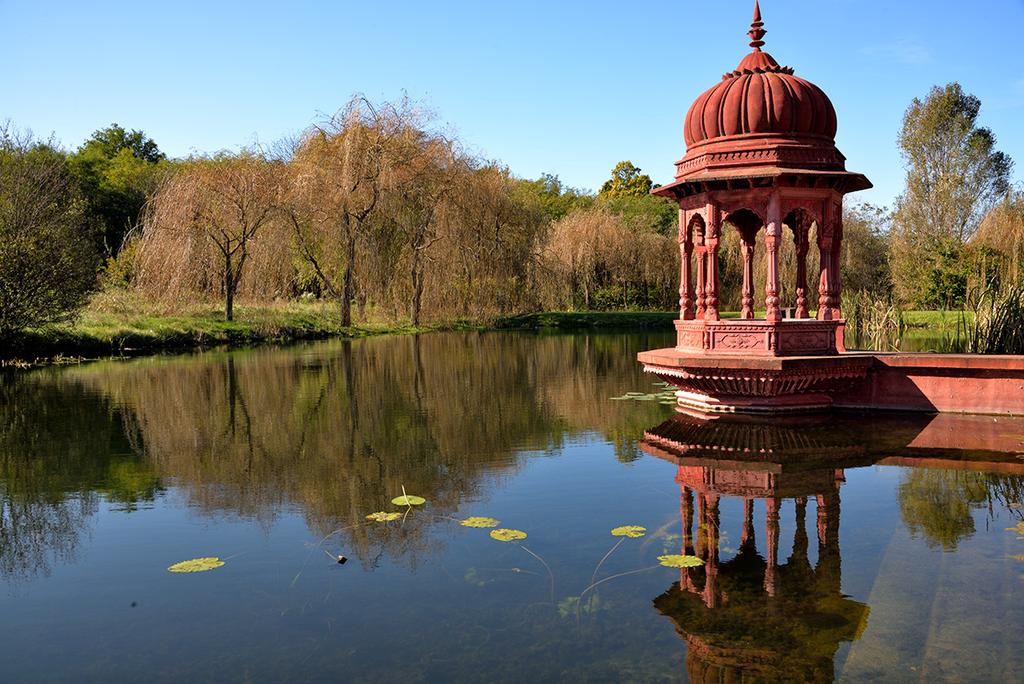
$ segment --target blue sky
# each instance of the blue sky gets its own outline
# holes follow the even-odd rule
[[[629,158],[659,182],[670,181],[674,162],[683,154],[682,125],[688,105],[746,54],[753,0],[674,0],[644,5],[624,2],[346,2],[0,2],[0,23],[8,29],[0,47],[0,117],[74,148],[94,130],[113,122],[147,131],[171,156],[236,148],[256,141],[270,142],[303,128],[342,106],[355,91],[377,99],[396,99],[405,91],[434,110],[475,152],[504,161],[521,177],[554,172],[570,185],[596,189],[617,161]],[[824,89],[839,111],[838,143],[851,169],[867,174],[877,187],[860,196],[884,205],[901,191],[903,172],[895,141],[905,107],[933,85],[956,80],[983,100],[982,122],[995,131],[1000,148],[1018,161],[1015,180],[1024,179],[1024,79],[1017,46],[1024,21],[1024,0],[936,1],[897,0],[762,0],[769,53]]]

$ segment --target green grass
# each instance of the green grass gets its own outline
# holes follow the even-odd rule
[[[974,313],[969,311],[933,310],[935,311],[914,310],[902,312],[904,323],[911,328],[926,328],[938,331],[955,331],[964,321],[969,326],[973,323]]]
[[[383,322],[370,322],[346,327],[340,326],[338,307],[322,302],[292,302],[262,306],[236,306],[234,321],[225,321],[223,310],[217,304],[195,305],[178,311],[127,295],[104,293],[96,297],[74,322],[29,330],[0,347],[0,358],[19,359],[23,362],[72,357],[96,357],[122,354],[126,355],[225,346],[234,347],[334,337],[353,338],[385,334],[405,334],[444,329],[462,329],[474,327],[461,321],[419,327]]]
[[[0,358],[13,365],[46,361],[61,361],[117,355],[129,355],[219,347],[240,347],[336,337],[353,338],[387,334],[412,334],[442,330],[543,329],[577,330],[591,328],[628,329],[660,328],[668,331],[677,315],[673,312],[553,312],[529,314],[479,321],[454,320],[415,327],[401,322],[374,320],[347,327],[340,326],[338,305],[326,302],[284,302],[258,306],[240,305],[235,307],[235,321],[225,321],[222,305],[213,302],[182,307],[143,299],[129,292],[113,290],[99,293],[73,322],[26,331],[15,339],[0,344]]]

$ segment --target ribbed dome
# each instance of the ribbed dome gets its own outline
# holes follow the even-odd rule
[[[757,48],[746,56],[735,71],[725,75],[721,81],[698,97],[690,108],[686,118],[684,137],[688,148],[698,143],[716,138],[754,134],[779,134],[789,136],[812,136],[833,140],[836,133],[836,115],[834,107],[823,91],[813,84],[794,75],[791,68],[781,66],[767,53]]]
[[[751,52],[745,56],[735,70],[724,75],[721,81],[698,97],[687,113],[684,131],[686,154],[676,164],[676,182],[702,178],[770,174],[780,171],[845,173],[845,159],[835,146],[837,124],[835,108],[823,91],[812,83],[796,76],[792,68],[781,66],[769,53],[762,51],[764,31],[759,5],[755,2],[754,19],[749,31]],[[855,184],[865,188],[866,179],[860,179]]]

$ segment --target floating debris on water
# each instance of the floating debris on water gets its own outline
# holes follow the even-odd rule
[[[490,532],[490,535],[493,539],[504,542],[515,541],[521,540],[527,538],[527,533],[520,530],[508,529],[495,529]]]
[[[218,557],[202,557],[179,562],[172,565],[167,568],[168,571],[176,573],[184,573],[205,572],[225,565],[225,562]]]
[[[397,512],[393,512],[377,511],[379,512],[372,513],[366,516],[366,519],[377,522],[387,522],[396,520],[400,518],[402,514]]]
[[[659,556],[658,561],[663,566],[673,568],[681,568],[696,567],[704,565],[704,561],[696,556],[674,554],[670,555]]]
[[[473,516],[460,521],[460,525],[473,528],[491,528],[496,527],[501,522],[493,518],[478,516]]]

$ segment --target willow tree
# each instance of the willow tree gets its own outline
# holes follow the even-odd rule
[[[368,239],[379,213],[383,195],[393,186],[396,176],[395,172],[406,160],[401,156],[408,148],[402,141],[418,134],[415,125],[418,115],[408,100],[376,106],[363,96],[356,96],[347,106],[326,122],[307,131],[299,143],[292,159],[292,223],[300,256],[309,263],[326,292],[340,303],[341,324],[347,326],[352,322],[351,306],[356,294],[357,248]]]
[[[455,142],[442,136],[421,133],[417,136],[407,136],[403,142],[404,150],[397,151],[402,163],[397,167],[395,182],[385,198],[382,227],[384,235],[398,242],[399,251],[403,253],[409,280],[408,308],[412,325],[418,325],[421,319],[424,292],[429,275],[428,264],[435,263],[434,252],[443,246],[454,244],[451,229],[454,218],[453,201],[454,195],[465,187],[469,164],[460,152]]]
[[[240,154],[193,160],[177,173],[165,181],[155,194],[148,207],[144,233],[139,248],[138,280],[142,285],[156,291],[203,291],[212,277],[224,298],[225,320],[233,321],[235,296],[244,275],[258,235],[272,225],[283,200],[284,178],[282,164],[268,160],[256,152],[246,151]]]
[[[524,199],[519,183],[506,168],[494,163],[476,165],[460,185],[454,198],[450,257],[440,267],[448,284],[447,296],[452,300],[457,311],[465,316],[493,313],[503,314],[537,307],[539,303],[537,269],[548,224],[541,206]]]

